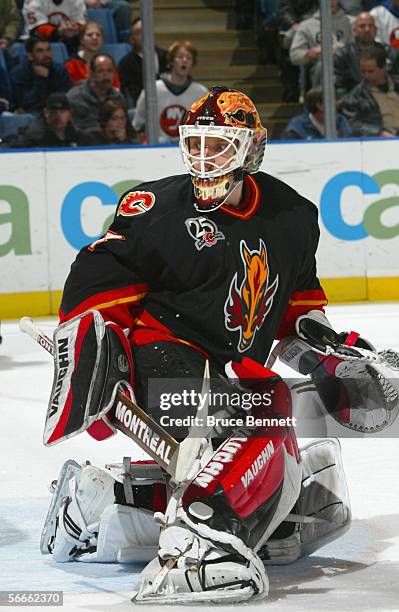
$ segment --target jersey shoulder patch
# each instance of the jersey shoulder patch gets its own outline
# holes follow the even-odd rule
[[[136,191],[129,191],[122,197],[118,206],[117,216],[121,215],[127,217],[139,215],[146,213],[154,206],[156,199],[154,192],[138,190]]]

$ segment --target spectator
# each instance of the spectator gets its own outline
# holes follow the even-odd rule
[[[355,17],[359,14],[363,12],[368,10],[369,6],[367,0],[340,0],[340,5],[344,12],[353,19]]]
[[[87,21],[87,14],[84,0],[25,0],[23,7],[23,15],[30,35],[33,33],[52,42],[64,42],[68,49],[70,55],[75,54],[79,44],[79,35],[84,26]]]
[[[312,15],[318,9],[318,0],[279,0],[278,5],[278,20],[281,31],[285,33],[285,37],[292,39],[301,22]],[[284,43],[286,48],[290,46],[289,43]]]
[[[0,64],[0,146],[3,147],[8,146],[9,140],[15,139],[15,138],[19,131],[25,131],[29,126],[33,124],[35,120],[34,116],[30,114],[13,113],[8,110],[13,107],[12,92],[10,82],[6,68]]]
[[[281,80],[283,86],[282,99],[285,102],[298,102],[300,92],[299,85],[299,68],[291,63],[289,56],[289,50],[293,37],[301,22],[312,15],[318,9],[318,0],[278,0],[277,22],[280,33],[280,58],[279,56]]]
[[[25,112],[34,114],[38,114],[43,111],[47,97],[52,93],[59,92],[66,92],[70,87],[70,81],[68,73],[66,69],[63,65],[53,62],[51,47],[49,42],[38,37],[31,37],[26,42],[26,57],[23,62],[11,71],[10,76],[16,112]]]
[[[157,115],[159,119],[159,143],[179,142],[179,132],[178,128],[192,103],[208,92],[207,88],[201,84],[193,81],[190,75],[191,70],[196,63],[197,51],[193,45],[189,42],[176,41],[169,47],[167,59],[172,71],[156,81],[157,105]],[[133,122],[133,126],[137,132],[143,131],[146,123],[145,108],[145,93],[143,90],[139,97]]]
[[[95,128],[99,127],[99,111],[101,103],[111,99],[120,101],[125,104],[124,96],[112,85],[114,79],[115,65],[113,58],[107,54],[101,52],[93,56],[90,63],[90,76],[68,92],[68,98],[71,104],[73,123],[78,127],[82,129]]]
[[[253,25],[254,21],[254,10],[255,12],[254,0],[233,0],[233,9],[235,13],[236,27],[238,29],[251,29]]]
[[[393,75],[389,76],[386,67],[386,50],[381,45],[362,49],[360,57],[360,65],[363,79],[350,93],[341,100],[340,105],[342,112],[349,119],[354,135],[362,137],[371,136],[391,137],[397,135],[399,131],[399,77]]]
[[[257,12],[255,16],[255,30],[259,51],[259,61],[261,64],[278,63],[279,42],[278,38],[277,19],[277,10],[278,0],[257,0],[256,8]]]
[[[118,69],[122,86],[122,91],[128,103],[129,108],[135,108],[139,95],[143,88],[143,71],[142,48],[143,43],[142,38],[142,26],[140,18],[135,18],[132,22],[131,27],[130,42],[133,48],[119,63]],[[166,71],[167,65],[167,51],[155,46],[155,70],[157,78],[161,74]]]
[[[375,44],[376,28],[374,19],[370,13],[362,12],[356,17],[353,28],[354,41],[337,50],[334,59],[335,85],[338,98],[350,92],[362,79],[360,68],[360,54],[362,49]]]
[[[119,42],[125,42],[128,40],[130,32],[131,10],[129,2],[125,0],[85,0],[86,6],[89,8],[108,8],[112,13],[116,29]]]
[[[70,76],[72,86],[74,86],[79,82],[89,77],[89,65],[93,56],[100,51],[104,44],[104,37],[101,25],[96,22],[88,22],[81,33],[80,38],[80,48],[76,56],[68,60],[65,65]],[[120,82],[117,69],[115,68],[113,83],[114,88],[120,89]]]
[[[281,136],[281,140],[301,140],[320,139],[325,137],[324,112],[323,94],[321,88],[313,88],[308,91],[305,98],[305,109],[303,113],[292,118]],[[337,137],[344,138],[352,136],[352,131],[346,118],[342,114],[337,114],[336,121]]]
[[[0,4],[1,7],[0,12],[0,50],[1,48],[4,52],[17,37],[20,29],[20,17],[14,0],[2,0]]]
[[[71,121],[71,111],[69,102],[67,96],[62,93],[53,93],[48,98],[43,112],[43,116],[38,119],[34,126],[30,127],[24,135],[18,138],[14,146],[28,148],[65,147],[77,146],[85,144],[85,136],[84,132],[74,127]]]
[[[86,144],[94,146],[99,145],[115,145],[138,144],[139,142],[128,118],[128,112],[126,106],[119,101],[115,100],[108,100],[102,104],[99,110],[99,121],[100,127],[86,131]]]
[[[311,18],[304,20],[299,26],[294,36],[290,49],[290,56],[291,62],[295,65],[307,65],[309,68],[310,78],[313,86],[319,85],[321,80],[321,23],[320,12],[318,9]],[[339,6],[339,0],[331,0],[333,49],[334,51],[352,41],[352,28],[348,17]]]
[[[391,45],[394,47],[399,48],[399,0],[384,0],[379,7],[378,5],[370,11],[374,18],[377,29],[377,33],[376,40],[386,45]]]
[[[10,108],[11,104],[12,94],[10,83],[6,69],[0,63],[0,113],[6,111]]]

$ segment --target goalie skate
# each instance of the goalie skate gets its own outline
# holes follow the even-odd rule
[[[51,544],[53,543],[55,535],[57,523],[57,516],[64,500],[69,494],[69,480],[82,470],[82,467],[75,461],[70,459],[65,462],[62,467],[57,481],[56,482],[48,512],[45,521],[40,542],[40,549],[42,554],[51,554]]]

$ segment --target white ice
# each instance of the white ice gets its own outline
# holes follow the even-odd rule
[[[41,527],[50,497],[47,489],[49,482],[57,476],[61,464],[69,457],[81,462],[86,459],[97,465],[121,460],[124,455],[143,456],[122,433],[103,443],[97,443],[85,434],[51,448],[45,448],[41,441],[44,416],[52,378],[51,358],[29,338],[20,333],[16,322],[2,322],[3,343],[0,347],[0,415],[0,590],[63,590],[65,610],[125,612],[137,605],[130,602],[141,566],[102,564],[55,564],[50,556],[41,556],[38,547]],[[399,444],[397,439],[377,438],[342,440],[343,455],[352,504],[353,522],[350,531],[341,538],[307,558],[288,566],[269,567],[270,593],[266,600],[244,604],[246,610],[285,611],[350,610],[354,611],[399,610]],[[355,329],[380,348],[389,347],[399,349],[399,303],[330,306],[327,314],[337,330]],[[39,321],[49,334],[56,320]],[[183,611],[193,607],[180,606]]]

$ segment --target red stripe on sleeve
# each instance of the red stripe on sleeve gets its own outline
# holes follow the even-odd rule
[[[99,293],[91,296],[83,301],[70,312],[59,311],[60,324],[88,310],[100,310],[105,320],[112,320],[123,327],[132,327],[133,321],[133,317],[131,313],[131,307],[138,306],[141,301],[148,291],[148,285],[143,283]]]
[[[321,289],[300,291],[294,292],[291,296],[288,302],[287,308],[281,321],[276,337],[279,340],[287,336],[295,334],[295,322],[298,317],[312,310],[320,310],[324,312],[324,306],[326,306],[328,301],[322,288]]]

